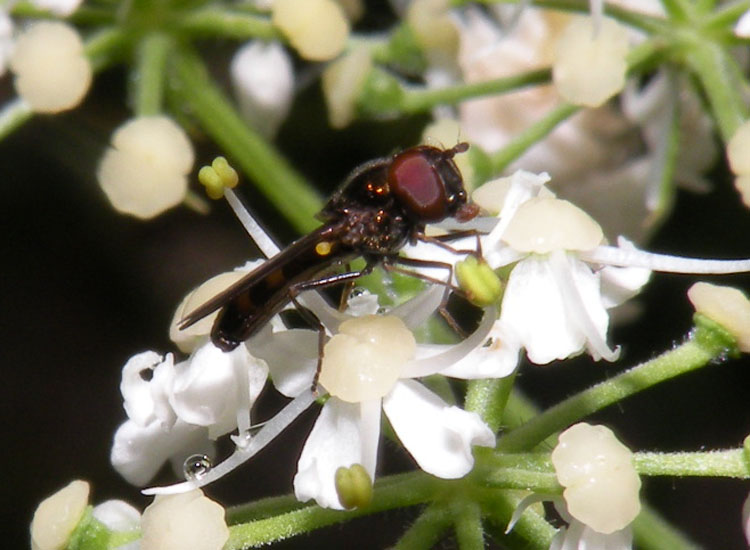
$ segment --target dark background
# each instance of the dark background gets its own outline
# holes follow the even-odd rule
[[[113,212],[94,179],[96,163],[114,128],[129,116],[124,106],[125,76],[117,70],[104,73],[84,106],[72,114],[35,118],[0,144],[2,251],[2,375],[1,399],[4,443],[2,517],[5,548],[25,548],[28,544],[28,524],[38,502],[75,478],[90,480],[95,504],[111,498],[125,499],[142,509],[148,502],[110,467],[108,458],[113,432],[125,418],[119,391],[121,367],[130,356],[143,350],[173,351],[166,333],[175,307],[187,291],[209,277],[256,256],[250,242],[225,205],[217,202],[209,216],[201,216],[181,206],[146,224]],[[609,424],[632,449],[671,451],[738,447],[750,430],[750,363],[746,358],[713,365],[639,394],[594,416],[594,421]],[[657,274],[639,299],[644,312],[635,322],[613,329],[609,341],[624,345],[622,360],[616,364],[593,363],[584,358],[544,368],[522,366],[518,384],[544,407],[679,343],[689,329],[692,310],[684,294],[694,277]],[[424,119],[416,118],[397,123],[361,123],[339,133],[328,130],[318,89],[304,90],[280,136],[279,147],[325,196],[355,164],[417,141]],[[716,170],[714,192],[701,196],[678,192],[675,213],[650,242],[649,249],[699,257],[750,257],[750,213],[741,205],[725,173]],[[736,480],[677,479],[644,479],[645,496],[707,548],[744,549],[739,512],[750,485]],[[296,427],[245,467],[209,489],[208,493],[226,505],[290,491],[298,453],[315,414],[307,414]],[[356,540],[359,548],[382,548],[392,544],[414,516],[412,511],[398,511],[288,541],[285,549]],[[282,243],[296,235],[247,184],[240,191]],[[384,470],[399,470],[410,463],[395,445],[385,443]],[[194,136],[202,163],[219,153],[199,136]],[[750,289],[748,276],[731,276],[713,280]]]

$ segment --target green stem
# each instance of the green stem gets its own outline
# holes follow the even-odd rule
[[[88,38],[84,45],[84,51],[86,55],[91,63],[94,72],[98,72],[113,64],[123,56],[125,51],[128,40],[128,34],[121,28],[114,27],[112,28],[105,28],[97,32]]]
[[[487,95],[497,94],[519,89],[538,84],[548,83],[551,78],[551,69],[545,68],[507,77],[467,84],[458,84],[438,89],[420,88],[404,88],[402,98],[402,102],[398,109],[406,113],[414,113],[427,111],[438,105],[447,104],[455,104],[465,100]]]
[[[366,508],[349,511],[340,511],[311,506],[269,518],[236,525],[230,527],[230,537],[223,550],[237,550],[249,547],[264,545],[327,526],[390,509],[408,507],[429,501],[434,495],[438,485],[435,479],[423,474],[406,477],[399,483],[391,483],[377,487],[371,505]]]
[[[647,452],[635,453],[635,465],[639,474],[653,476],[689,476],[712,477],[727,477],[743,479],[749,479],[750,475],[744,455],[744,449],[732,449],[719,451],[663,453]]]
[[[633,27],[652,33],[664,28],[665,24],[663,18],[647,15],[637,11],[632,11],[614,4],[606,3],[604,9],[604,13],[609,16]],[[563,11],[569,11],[588,14],[590,10],[588,0],[532,0],[530,4],[537,7]],[[497,3],[516,4],[526,0],[480,0],[484,3],[491,4]],[[451,4],[457,7],[476,2],[476,0],[451,0]]]
[[[661,3],[668,15],[670,19],[676,22],[684,22],[690,20],[692,15],[693,9],[686,0],[661,0]]]
[[[261,191],[300,232],[307,232],[317,226],[313,217],[322,204],[319,196],[288,163],[277,150],[256,132],[246,125],[230,102],[208,76],[201,61],[192,53],[180,52],[175,58],[175,84],[172,91],[187,102],[206,132],[233,158],[249,177],[253,179]]]
[[[515,374],[501,379],[491,379],[471,380],[468,384],[465,402],[466,411],[477,412],[495,434],[502,425],[504,411],[514,384]]]
[[[666,548],[684,550],[699,550],[700,546],[691,540],[667,521],[653,508],[642,502],[641,512],[632,524],[634,538],[637,547],[643,550],[661,550]]]
[[[676,348],[565,400],[533,418],[529,422],[510,432],[499,440],[497,449],[508,452],[531,449],[549,436],[586,416],[626,397],[659,383],[704,366],[727,351],[726,341],[724,347],[714,340],[710,330],[699,325],[692,334],[692,338]]]
[[[20,98],[15,98],[4,105],[0,111],[0,139],[3,139],[31,118],[33,114],[33,112],[27,103]]]
[[[550,133],[556,126],[570,117],[574,114],[579,111],[580,107],[573,104],[563,103],[550,111],[545,117],[528,127],[515,138],[499,151],[490,156],[493,173],[498,174],[502,172],[508,165],[518,158],[527,150],[532,146]]]
[[[244,39],[256,38],[267,40],[283,40],[284,38],[275,28],[268,17],[230,11],[216,7],[207,7],[194,12],[190,12],[182,18],[177,23],[182,30],[194,35],[213,36],[224,38]]]
[[[155,115],[161,112],[163,99],[165,80],[165,70],[168,50],[175,46],[168,36],[159,32],[154,32],[145,36],[140,42],[137,50],[135,75],[134,84],[135,88],[134,107],[135,113],[139,116]]]
[[[482,525],[481,509],[476,502],[462,500],[454,504],[453,509],[454,527],[456,535],[459,550],[481,550],[485,548],[484,533]]]
[[[742,0],[720,7],[720,9],[711,14],[703,25],[703,28],[709,30],[718,30],[733,26],[736,22],[746,11],[750,9],[750,0]]]
[[[497,489],[509,489],[525,491],[532,490],[535,492],[543,494],[558,494],[562,492],[561,488],[554,473],[541,473],[534,471],[515,469],[494,470],[483,477],[482,481],[487,487],[491,487]]]
[[[425,509],[411,526],[406,531],[400,538],[393,548],[395,550],[419,550],[433,548],[438,543],[450,526],[451,522],[451,514],[449,509],[445,505],[439,504],[432,504]]]
[[[724,48],[715,42],[697,37],[690,45],[686,55],[686,61],[698,77],[706,94],[723,139],[725,143],[729,141],[737,129],[747,119],[747,110],[744,104],[742,93],[743,88],[737,78],[741,71],[736,67],[735,62]]]
[[[226,513],[227,523],[231,525],[266,518],[273,516],[290,512],[305,507],[305,505],[297,500],[294,495],[283,495],[285,496],[271,497],[248,503],[227,508]]]

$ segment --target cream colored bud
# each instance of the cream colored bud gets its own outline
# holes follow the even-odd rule
[[[32,550],[61,550],[66,547],[68,540],[81,519],[88,503],[90,488],[87,482],[80,480],[76,480],[44,500],[39,505],[34,514],[31,526],[31,542]]]
[[[349,24],[343,11],[339,4],[332,0],[275,0],[273,5],[272,22],[289,40],[292,45],[303,58],[313,61],[325,61],[334,58],[344,50],[349,36]]]
[[[750,175],[743,175],[735,178],[734,182],[735,188],[740,195],[741,199],[743,203],[746,207],[750,208]]]
[[[32,26],[19,37],[10,60],[10,69],[16,74],[15,83],[16,90],[35,112],[54,113],[73,108],[80,103],[90,87],[92,79],[92,69],[90,63],[84,54],[82,41],[76,30],[69,25],[59,22],[40,22]]]
[[[516,211],[503,236],[503,240],[517,251],[538,253],[542,254],[557,250],[586,251],[599,246],[603,240],[602,228],[585,212],[568,201],[549,197],[537,197],[522,203]]]
[[[156,497],[153,503],[144,510],[141,523],[142,536],[139,550],[183,550],[188,548],[192,550],[220,550],[229,538],[229,531],[225,519],[225,511],[222,506],[203,495],[202,490],[196,490],[186,493],[166,496],[160,495]]]
[[[581,422],[560,433],[558,444],[552,452],[551,457],[559,483],[566,488],[563,494],[569,513],[575,518],[599,533],[609,534],[624,528],[633,521],[640,511],[639,493],[641,482],[633,464],[633,453],[617,439],[611,430],[603,426],[594,426]]]
[[[738,349],[743,352],[750,352],[750,301],[745,294],[738,289],[726,286],[721,286],[703,282],[698,282],[691,286],[688,292],[688,297],[697,312],[702,314],[719,324],[734,336],[737,341]]]
[[[739,176],[750,176],[750,121],[745,121],[735,132],[727,145],[727,155],[730,167],[733,173]]]
[[[404,364],[413,357],[416,351],[416,344],[413,334],[398,317],[370,315],[348,320],[342,323],[337,334],[325,345],[323,362],[320,377],[320,383],[330,394],[347,402],[355,403],[380,398],[388,394],[400,376]]]
[[[330,64],[324,71],[322,75],[322,88],[328,111],[329,120],[332,127],[339,129],[348,125],[354,119],[356,112],[356,103],[368,75],[372,68],[372,60],[368,49],[364,47],[355,47],[339,59]]]
[[[440,58],[446,56],[452,59],[457,56],[459,44],[459,32],[450,15],[451,6],[449,0],[415,0],[408,6],[407,21],[414,33],[418,42],[428,56]]]
[[[202,339],[210,333],[218,311],[210,314],[183,330],[179,329],[179,323],[184,317],[245,276],[248,272],[238,271],[232,271],[219,274],[211,278],[186,295],[177,308],[171,322],[169,332],[170,338],[183,353],[190,353]]]
[[[563,32],[557,45],[556,58],[553,67],[553,78],[555,86],[564,99],[572,103],[590,107],[598,107],[623,89],[627,69],[626,56],[629,49],[627,28],[608,18],[603,19],[597,33],[591,17],[576,17]]]
[[[180,203],[184,198],[187,191],[187,175],[192,168],[194,157],[193,148],[185,132],[170,118],[163,116],[150,116],[132,119],[117,129],[112,138],[112,145],[105,153],[97,172],[100,185],[114,207],[121,212],[145,219],[151,218]]]

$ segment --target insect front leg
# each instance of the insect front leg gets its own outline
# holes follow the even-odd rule
[[[440,285],[444,287],[443,297],[438,308],[438,312],[453,330],[462,337],[466,337],[467,335],[447,309],[447,305],[450,295],[451,290],[461,295],[464,295],[462,289],[452,284],[453,274],[453,266],[449,263],[437,261],[409,258],[398,256],[386,258],[383,262],[383,266],[386,271],[391,272],[395,272],[407,275],[429,282]],[[446,269],[448,273],[448,277],[446,281],[396,266],[395,263],[399,263],[419,268],[433,268]]]

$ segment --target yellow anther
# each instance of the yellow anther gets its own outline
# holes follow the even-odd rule
[[[467,294],[470,301],[474,304],[481,307],[490,305],[498,301],[502,294],[502,282],[495,272],[483,261],[479,261],[475,256],[468,256],[466,259],[456,264],[456,276],[460,286]]]
[[[206,187],[206,192],[209,197],[213,199],[219,199],[223,197],[225,188],[232,188],[236,186],[239,180],[237,172],[230,166],[224,157],[218,157],[213,161],[211,166],[205,166],[200,169],[198,176],[200,183]]]
[[[339,467],[335,474],[335,484],[340,503],[347,509],[362,508],[368,505],[372,501],[373,492],[372,481],[366,469],[360,464],[353,464],[350,468]]]

